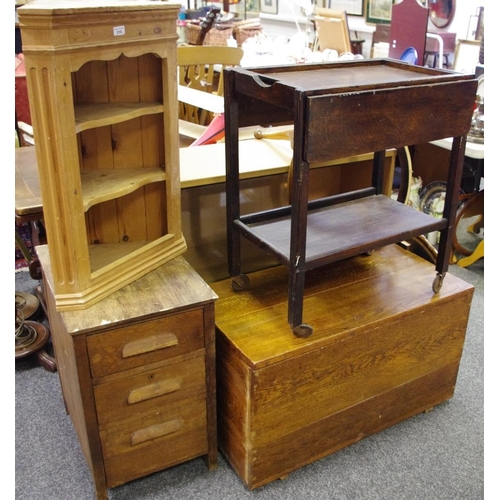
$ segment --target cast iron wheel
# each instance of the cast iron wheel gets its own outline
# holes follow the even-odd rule
[[[441,289],[444,279],[444,275],[441,274],[437,274],[433,281],[432,288],[432,289],[434,293],[438,293]]]
[[[313,333],[313,329],[310,325],[306,324],[302,324],[292,328],[293,333],[296,337],[303,338],[307,338]]]
[[[239,274],[241,275],[232,278],[232,287],[234,291],[241,291],[245,289],[248,285],[249,284],[249,280],[248,276],[244,274]]]

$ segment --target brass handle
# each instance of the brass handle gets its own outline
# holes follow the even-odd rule
[[[260,129],[255,130],[254,135],[255,139],[288,139],[293,145],[293,129],[278,130],[278,131],[271,129],[266,130]]]
[[[169,379],[135,389],[130,392],[127,400],[128,404],[133,404],[151,399],[170,393],[177,391],[181,388],[181,378],[175,378],[173,379]]]
[[[131,446],[134,446],[178,431],[182,428],[182,424],[183,424],[181,419],[176,419],[174,420],[154,425],[144,428],[140,429],[131,433]]]
[[[163,334],[159,334],[149,337],[131,342],[123,346],[122,353],[122,357],[125,358],[134,356],[176,345],[178,345],[178,338],[172,333],[165,333]]]

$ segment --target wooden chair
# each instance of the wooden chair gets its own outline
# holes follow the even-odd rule
[[[340,54],[344,52],[350,52],[354,54],[361,54],[364,40],[351,38],[347,14],[345,10],[335,10],[327,8],[317,8],[313,11],[315,15],[314,19],[316,34],[314,46],[315,50],[335,49]]]
[[[404,51],[409,47],[415,47],[418,57],[416,64],[421,66],[424,62],[427,28],[429,13],[429,8],[424,7],[418,0],[404,0],[400,3],[392,5],[390,36],[389,57],[395,59],[400,59]]]
[[[15,121],[16,135],[20,146],[33,146],[34,144],[32,123],[28,95],[24,55],[20,53],[15,55]]]
[[[16,116],[16,121],[15,125],[16,131],[16,135],[18,140],[19,146],[23,147],[30,146],[34,146],[34,138],[33,127],[29,124],[22,121],[18,121]]]
[[[453,234],[453,248],[456,253],[465,256],[457,260],[458,267],[466,267],[474,263],[479,259],[484,257],[484,234],[482,239],[478,236],[477,241],[472,238],[476,243],[477,246],[473,249],[469,248],[466,244],[460,241],[458,233],[459,225],[464,221],[469,223],[465,233],[467,233],[479,235],[482,228],[484,232],[484,190],[481,190],[471,195],[465,202],[458,211],[456,218],[456,228]]]
[[[238,47],[200,46],[179,46],[177,55],[178,59],[179,81],[179,86],[186,86],[192,89],[220,96],[224,95],[223,80],[223,69],[229,66],[238,66],[243,56],[243,50]],[[179,106],[179,119],[204,126],[208,125],[214,117],[214,113],[204,108],[180,101]]]

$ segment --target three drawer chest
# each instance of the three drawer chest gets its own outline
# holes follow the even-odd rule
[[[214,302],[218,297],[181,256],[173,260],[83,311],[58,311],[55,306],[54,289],[47,245],[37,248],[43,271],[44,289],[64,401],[94,480],[97,498],[106,499],[110,488],[197,457],[205,456],[209,469],[215,469],[217,464],[216,411],[215,402],[215,347]]]

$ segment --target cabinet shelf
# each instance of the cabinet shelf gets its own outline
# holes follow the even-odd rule
[[[97,204],[124,196],[148,184],[156,182],[165,181],[165,172],[159,168],[122,168],[120,169],[101,169],[89,171],[82,171],[81,175],[83,196],[83,210],[87,212],[90,207]]]
[[[116,263],[121,259],[129,256],[133,253],[153,244],[152,242],[144,241],[140,241],[136,242],[132,242],[111,244],[103,244],[89,245],[89,256],[91,264],[91,272],[94,273]]]
[[[79,103],[75,104],[75,115],[76,133],[95,128],[107,125],[112,125],[139,117],[163,112],[163,104],[156,102],[122,102],[118,103]]]
[[[444,219],[437,219],[382,195],[377,195],[330,206],[309,210],[307,221],[307,235],[305,265],[306,270],[373,250],[382,246],[402,241],[430,231],[443,229],[448,222]],[[234,222],[235,228],[250,240],[267,248],[284,265],[290,266],[291,215],[259,222],[246,224],[240,220]],[[251,218],[251,214],[241,219]]]

